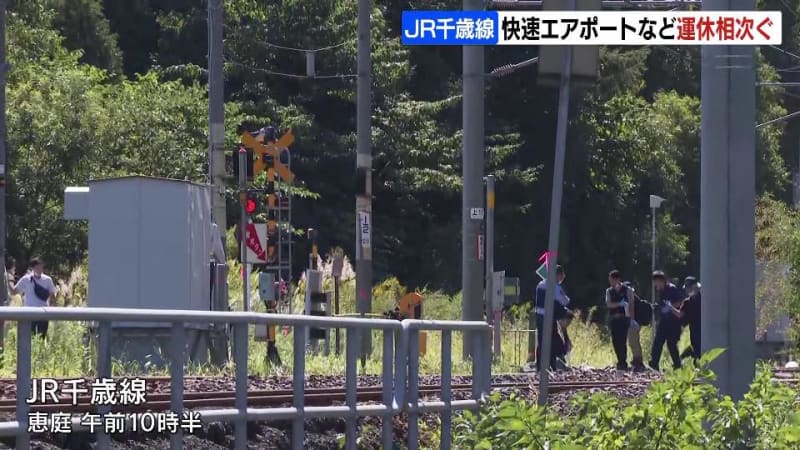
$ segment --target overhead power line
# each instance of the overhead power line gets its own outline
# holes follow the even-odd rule
[[[776,118],[760,124],[756,125],[756,128],[758,128],[776,123],[780,122],[784,122],[797,116],[800,116],[800,111],[795,111],[795,112]]]
[[[344,79],[357,77],[357,74],[345,74],[323,75],[313,75],[313,76],[281,72],[255,67],[235,61],[227,60],[225,62],[244,69],[256,71],[270,75],[296,79]]]
[[[313,49],[304,49],[291,47],[275,44],[268,42],[258,42],[265,46],[279,49],[289,51],[293,51],[305,53],[308,52],[314,52],[314,53],[333,49],[341,47],[352,41],[346,41],[341,43],[329,46]]]

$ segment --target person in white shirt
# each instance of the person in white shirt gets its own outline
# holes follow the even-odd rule
[[[23,306],[30,307],[43,307],[48,306],[51,301],[55,300],[55,295],[57,291],[52,278],[43,273],[44,268],[44,264],[40,258],[33,258],[30,263],[30,271],[20,279],[13,288],[13,292],[23,295]],[[48,328],[48,321],[34,321],[32,324],[32,333],[44,337],[46,336]]]

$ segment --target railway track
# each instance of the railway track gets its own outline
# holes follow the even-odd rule
[[[188,376],[184,378],[187,385],[183,397],[184,408],[189,409],[234,407],[235,392],[230,390],[193,390],[193,383],[207,381],[230,380],[229,378],[217,377]],[[646,379],[556,381],[549,384],[549,394],[587,390],[605,390],[630,387],[644,387],[654,380]],[[170,376],[146,376],[141,378],[149,385],[153,383],[162,384],[161,389],[147,394],[147,403],[140,405],[111,405],[111,411],[139,412],[148,411],[167,411],[171,406],[169,387]],[[283,388],[252,389],[252,385],[248,391],[248,407],[278,407],[292,405],[294,390]],[[344,403],[346,399],[346,391],[344,386],[339,385],[331,387],[307,387],[304,392],[305,406],[328,406],[339,403]],[[31,411],[85,413],[96,412],[97,405],[92,404],[90,395],[81,395],[73,406],[71,397],[59,397],[59,403],[31,405]],[[492,391],[522,391],[534,394],[539,385],[534,378],[527,381],[497,382],[492,383]],[[356,395],[358,403],[379,402],[383,399],[382,385],[377,384],[369,386],[359,386]],[[775,382],[794,384],[800,382],[800,369],[774,369]],[[462,382],[455,382],[450,386],[454,397],[469,398],[472,388],[471,382],[463,382],[464,377],[459,377]],[[442,389],[441,384],[420,384],[417,389],[421,398],[440,397]],[[0,399],[0,413],[14,413],[16,409],[16,399],[13,393],[7,393],[5,397]],[[9,378],[0,378],[0,385],[14,385],[17,380]],[[59,382],[77,377],[53,378]]]
[[[234,407],[235,391],[213,391],[209,392],[184,392],[184,408],[189,409]],[[293,391],[288,389],[273,389],[269,390],[248,390],[248,407],[278,407],[291,405],[293,398]],[[637,386],[647,385],[650,381],[625,381],[614,381],[558,382],[550,383],[549,388],[550,393],[591,389],[607,389],[616,387]],[[90,395],[78,396],[77,404],[73,405],[71,397],[61,397],[59,403],[31,405],[31,411],[85,413],[96,412],[97,406],[92,404]],[[344,387],[332,387],[330,388],[309,388],[304,391],[305,406],[327,406],[345,402],[346,392]],[[170,392],[148,394],[146,403],[141,405],[111,405],[111,411],[139,412],[144,411],[165,411],[171,409]],[[358,403],[383,401],[382,386],[358,387],[357,398]],[[537,387],[537,383],[505,382],[492,384],[492,391],[532,391]],[[418,391],[421,398],[440,397],[442,389],[440,385],[419,385]],[[13,413],[16,409],[16,398],[2,398],[0,402],[0,413]],[[458,392],[469,397],[472,389],[472,384],[452,384],[451,389],[455,397]]]

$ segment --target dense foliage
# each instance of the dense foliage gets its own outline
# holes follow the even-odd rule
[[[761,370],[742,400],[735,401],[727,396],[721,396],[711,382],[715,375],[706,367],[721,351],[713,350],[705,355],[697,367],[687,366],[650,385],[642,398],[623,400],[606,393],[575,396],[568,414],[542,408],[526,399],[512,399],[501,401],[496,394],[481,409],[479,418],[467,412],[454,427],[455,444],[457,448],[491,449],[495,448],[520,449],[586,449],[593,448],[612,449],[633,448],[645,450],[670,449],[728,449],[732,448],[791,449],[800,445],[800,391],[787,385],[773,382],[770,369]]]
[[[86,224],[62,221],[63,189],[99,177],[135,173],[203,181],[206,176],[206,3],[201,0],[12,0],[9,21],[9,251],[19,259],[41,253],[59,273],[85,258]],[[668,199],[657,218],[659,262],[676,276],[699,271],[699,48],[602,48],[600,77],[594,89],[576,92],[572,107],[563,207],[561,262],[567,266],[569,291],[578,304],[596,304],[608,270],[614,266],[645,285],[650,259],[648,197],[652,192]],[[264,2],[255,0],[225,0],[225,50],[226,143],[233,149],[238,123],[291,125],[298,139],[293,148],[293,168],[304,187],[317,194],[298,200],[294,216],[296,227],[321,229],[320,249],[339,244],[352,254],[354,221],[356,1],[346,0]],[[461,8],[461,0],[416,1],[376,0],[372,16],[374,210],[376,279],[392,273],[407,285],[458,290],[460,282],[461,51],[452,47],[402,47],[399,41],[400,11],[415,8]],[[526,296],[535,280],[536,255],[546,247],[555,122],[556,92],[536,85],[535,69],[486,80],[487,170],[498,175],[496,266],[522,278]],[[759,128],[757,190],[787,199],[791,167],[797,167],[798,121]],[[760,49],[759,80],[800,81],[797,65],[799,0],[769,0],[760,7],[783,10],[784,46]],[[800,108],[797,94],[771,85],[759,88],[759,123]],[[536,56],[536,48],[487,47],[485,70]],[[316,49],[317,78],[305,78],[305,55],[296,49]],[[228,224],[233,223],[238,208],[231,179]],[[305,261],[306,248],[298,244],[296,261]]]
[[[770,325],[778,323],[782,317],[788,317],[795,342],[800,342],[800,329],[796,328],[800,320],[800,214],[797,210],[789,208],[783,203],[768,197],[759,202],[756,212],[757,225],[756,244],[757,257],[760,262],[759,273],[760,277],[757,287],[757,306],[758,312],[757,333],[764,334]]]

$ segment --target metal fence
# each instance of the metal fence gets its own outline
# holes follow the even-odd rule
[[[235,408],[198,411],[203,422],[224,421],[234,422],[235,449],[247,449],[247,422],[252,421],[292,420],[291,444],[293,449],[302,449],[305,435],[304,421],[311,418],[344,417],[346,422],[346,449],[356,449],[357,418],[368,416],[382,417],[382,448],[394,448],[393,416],[406,412],[409,419],[408,448],[414,450],[419,446],[419,414],[434,412],[441,413],[442,428],[440,445],[443,450],[451,448],[452,411],[462,409],[476,409],[481,396],[489,391],[491,374],[491,327],[483,322],[412,320],[400,321],[380,319],[336,318],[277,314],[175,310],[96,308],[49,308],[5,307],[0,310],[0,319],[18,322],[16,392],[17,398],[16,421],[0,423],[0,437],[15,436],[17,450],[30,449],[29,416],[30,408],[26,401],[31,391],[31,322],[40,320],[61,321],[85,321],[98,323],[97,378],[111,378],[111,324],[116,321],[135,322],[172,322],[169,357],[171,410],[179,414],[183,413],[184,372],[186,357],[186,322],[230,323],[233,333],[233,357],[235,365]],[[247,404],[248,378],[248,327],[255,324],[292,326],[294,343],[293,382],[293,405],[285,408],[249,408]],[[346,329],[346,402],[345,406],[305,407],[304,402],[305,376],[306,330],[310,327]],[[383,333],[382,372],[383,395],[381,404],[357,405],[357,365],[361,333],[379,329]],[[437,402],[423,402],[419,400],[419,330],[441,331],[442,335],[442,400]],[[451,394],[452,357],[452,331],[471,331],[473,353],[473,399],[454,401]],[[97,449],[110,448],[111,437],[102,431],[96,433]],[[183,434],[179,431],[171,436],[171,449],[183,449]],[[98,406],[98,414],[109,413],[109,406]],[[84,429],[77,417],[73,422],[73,429]]]

